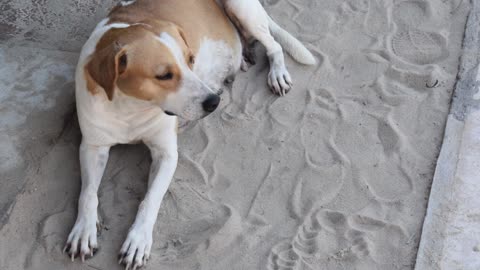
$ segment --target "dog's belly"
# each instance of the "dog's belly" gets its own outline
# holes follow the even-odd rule
[[[223,40],[215,40],[204,38],[201,43],[198,51],[193,69],[194,73],[213,90],[220,92],[224,84],[224,82],[227,78],[236,74],[240,68],[242,57],[241,51],[233,48]]]

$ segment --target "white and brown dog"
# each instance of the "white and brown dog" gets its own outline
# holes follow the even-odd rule
[[[201,119],[216,109],[220,101],[217,91],[246,64],[243,54],[254,39],[265,45],[270,64],[268,84],[274,93],[284,95],[291,87],[291,79],[284,63],[283,47],[296,61],[305,64],[315,64],[315,58],[301,43],[272,21],[258,0],[132,0],[122,2],[112,10],[108,17],[99,23],[82,49],[76,73],[76,97],[78,116],[83,137],[80,148],[82,186],[78,204],[78,214],[74,227],[69,235],[65,249],[73,260],[78,255],[83,261],[86,256],[92,256],[97,246],[97,213],[98,201],[97,192],[108,159],[110,147],[116,144],[143,142],[151,149],[152,163],[146,196],[141,203],[135,220],[120,251],[120,262],[133,269],[143,266],[149,258],[152,245],[152,233],[162,199],[168,188],[177,165],[177,116],[190,120]]]

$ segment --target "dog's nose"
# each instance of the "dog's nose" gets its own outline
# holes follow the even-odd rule
[[[220,98],[219,95],[211,94],[204,100],[202,104],[203,108],[205,111],[210,113],[214,111],[218,106],[220,102]]]

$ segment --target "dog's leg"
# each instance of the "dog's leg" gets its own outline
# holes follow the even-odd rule
[[[80,158],[82,185],[78,205],[78,212],[75,224],[71,232],[68,237],[67,243],[64,249],[71,256],[72,262],[78,254],[83,262],[86,256],[92,256],[97,248],[97,228],[98,218],[97,213],[98,201],[97,192],[107,163],[110,146],[97,146],[89,145],[82,140],[80,147]]]
[[[283,50],[281,46],[273,37],[270,32],[269,25],[269,19],[268,15],[258,0],[223,0],[223,5],[228,15],[240,31],[240,32],[251,36],[265,46],[270,64],[270,71],[268,77],[268,84],[273,93],[280,95],[284,95],[291,89],[292,83],[290,75],[285,66]]]
[[[242,57],[243,57],[241,66],[241,70],[245,72],[248,71],[249,67],[255,65],[256,63],[256,57],[255,48],[256,40],[252,38],[251,40],[246,40],[245,36],[241,33],[242,45]]]
[[[158,140],[149,142],[145,142],[151,151],[152,161],[149,179],[148,190],[144,199],[141,203],[135,220],[129,231],[128,235],[120,251],[119,258],[119,263],[125,264],[127,269],[136,269],[142,267],[149,258],[152,245],[152,236],[154,225],[156,221],[161,202],[168,188],[171,181],[177,165],[178,156],[177,149],[177,134],[172,130],[160,135]]]

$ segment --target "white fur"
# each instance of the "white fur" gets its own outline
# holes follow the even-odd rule
[[[281,44],[282,48],[286,50],[295,60],[302,64],[309,65],[315,65],[317,61],[310,51],[301,44],[302,43],[282,28],[274,21],[269,17],[268,18],[270,31],[273,37]]]
[[[203,81],[199,79],[197,75],[189,68],[183,55],[183,52],[176,40],[167,33],[163,33],[156,39],[165,45],[173,54],[181,71],[182,77],[178,90],[168,95],[161,106],[164,110],[172,112],[188,120],[196,120],[208,114],[204,111],[202,107],[202,102],[210,95],[214,93]]]
[[[72,261],[78,250],[80,254],[83,262],[85,255],[91,255],[97,247],[97,209],[98,203],[97,192],[108,158],[108,152],[110,147],[106,146],[96,146],[88,145],[82,141],[80,148],[80,156],[82,183],[81,193],[79,198],[77,219],[67,241],[70,245],[70,252]]]
[[[123,0],[118,3],[122,6],[127,6],[132,4],[136,2],[136,0]]]
[[[206,84],[215,91],[219,92],[223,85],[224,79],[231,75],[234,75],[240,68],[242,57],[241,52],[241,48],[233,49],[226,42],[219,40],[213,40],[205,38],[202,42],[196,57],[196,62],[193,68],[193,72]],[[238,44],[240,44],[240,40],[238,37]],[[239,53],[235,53],[236,50]]]
[[[268,15],[258,0],[222,0],[225,9],[229,15],[237,19],[233,21],[238,21],[241,29],[257,40],[265,46],[270,63],[270,71],[268,77],[268,84],[274,93],[283,96],[291,89],[292,83],[291,77],[285,65],[282,44],[286,49],[297,61],[306,64],[315,64],[315,59],[307,49],[297,40],[287,32],[278,26]],[[278,38],[278,43],[273,37]]]

